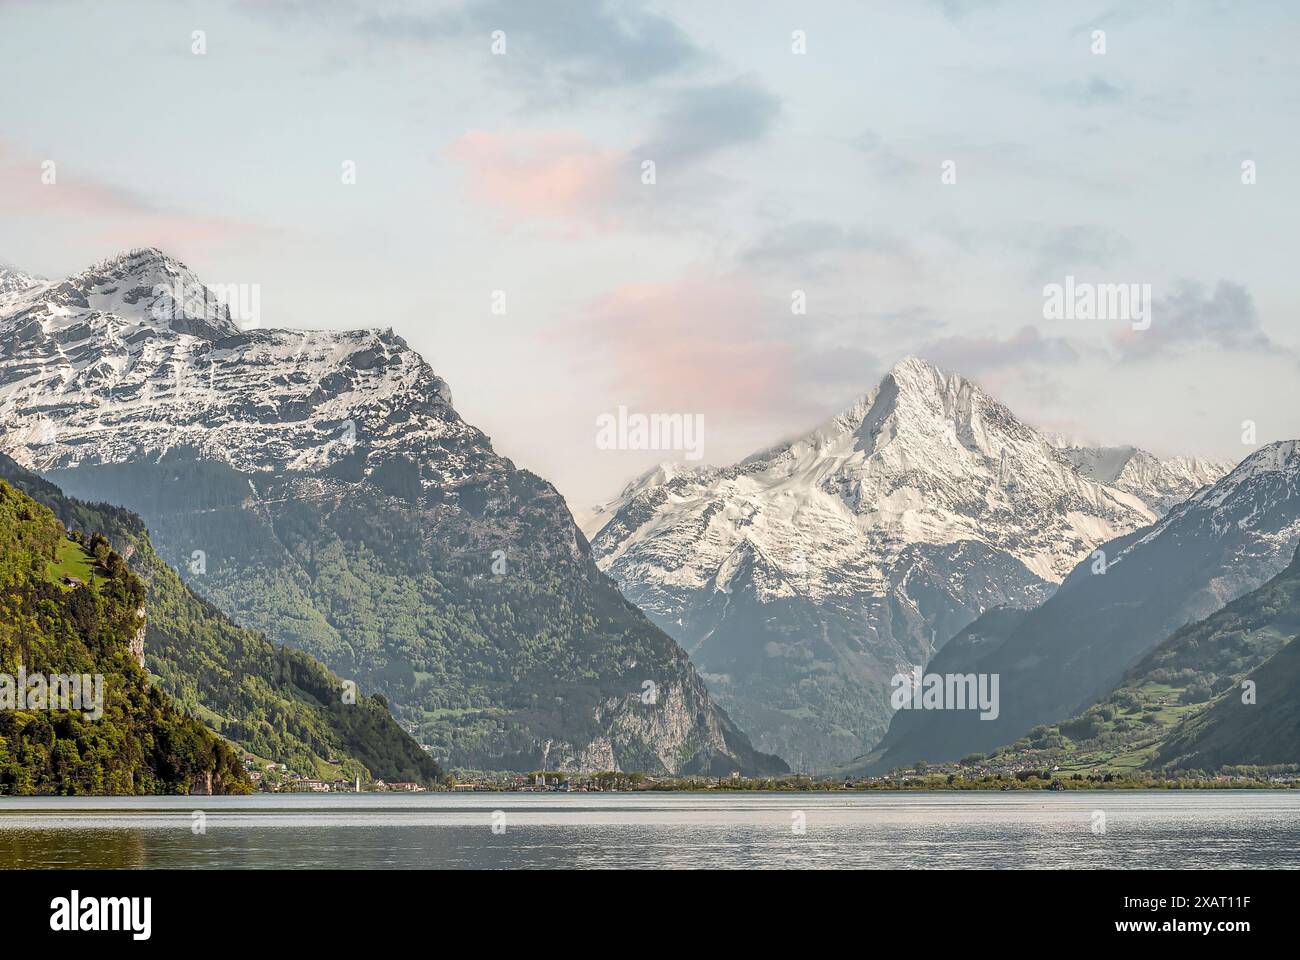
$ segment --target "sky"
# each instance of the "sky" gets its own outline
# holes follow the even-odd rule
[[[873,387],[898,359],[912,353],[974,380],[1032,425],[1081,439],[1238,460],[1252,451],[1241,425],[1254,422],[1256,444],[1300,436],[1300,297],[1293,240],[1300,201],[1300,8],[1284,2],[1055,3],[983,2],[701,2],[297,0],[115,2],[0,0],[0,259],[51,278],[69,275],[124,249],[153,245],[182,260],[208,283],[259,285],[262,327],[394,327],[450,385],[458,412],[490,435],[497,451],[554,482],[576,511],[607,499],[673,451],[602,449],[597,419],[619,410],[703,417],[703,462],[726,464],[815,426]],[[1151,327],[1136,331],[1127,317],[1047,316],[1047,284],[1149,284]]]

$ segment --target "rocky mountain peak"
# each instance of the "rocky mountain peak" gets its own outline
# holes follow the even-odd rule
[[[4,260],[0,260],[0,297],[26,290],[43,282],[42,278],[23,270]]]
[[[1184,468],[1132,470],[1124,488],[1100,480],[972,381],[911,356],[896,363],[875,387],[813,430],[727,467],[658,467],[627,486],[619,498],[592,513],[588,528],[594,557],[624,591],[696,657],[721,700],[768,749],[835,760],[881,733],[889,708],[877,700],[893,671],[924,662],[951,636],[991,606],[1030,606],[1042,601],[1097,545],[1145,527],[1163,512],[1145,498],[1194,492],[1201,483]],[[1135,454],[1130,450],[1111,476],[1118,476]]]

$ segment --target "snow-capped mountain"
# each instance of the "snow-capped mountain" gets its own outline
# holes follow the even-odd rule
[[[30,288],[43,282],[43,278],[23,271],[4,261],[0,261],[0,304],[3,304],[8,296]]]
[[[0,327],[0,411],[8,425],[0,449],[24,451],[15,458],[38,471],[154,458],[184,448],[244,471],[322,468],[352,454],[358,429],[366,433],[368,456],[416,454],[424,443],[466,447],[465,456],[444,457],[447,476],[426,478],[426,485],[445,482],[450,475],[477,470],[466,458],[486,446],[486,437],[453,414],[448,386],[391,330],[321,331],[241,330],[216,297],[188,295],[206,289],[191,270],[157,250],[141,250],[109,260],[63,282],[35,284],[9,300]]]
[[[971,381],[906,357],[869,393],[818,429],[726,468],[663,466],[630,483],[617,500],[594,511],[588,529],[599,565],[619,582],[624,592],[688,649],[719,699],[763,748],[811,765],[841,762],[870,748],[888,724],[889,678],[928,661],[943,642],[991,606],[1036,606],[1095,545],[1153,523],[1183,472],[1188,495],[1196,489],[1192,472],[1171,464],[1153,471],[1162,485],[1149,490],[1142,482],[1147,456],[1131,451],[1106,483],[1060,445],[1026,425]]]
[[[1233,465],[1223,460],[1183,456],[1161,459],[1146,451],[1132,446],[1109,447],[1078,445],[1054,438],[1052,442],[1074,465],[1081,474],[1099,482],[1138,496],[1150,508],[1163,515],[1201,488],[1211,485],[1231,470]]]
[[[1137,659],[1186,624],[1204,619],[1286,569],[1300,542],[1300,441],[1283,441],[1259,449],[1211,487],[1200,490],[1153,525],[1101,546],[1104,563],[1085,558],[1049,600],[1029,613],[992,611],[950,642],[926,669],[936,673],[988,673],[1000,676],[1000,713],[989,722],[964,711],[899,711],[881,745],[860,765],[877,770],[906,766],[918,760],[944,761],[1011,743],[1036,726],[1068,717],[1109,692]]]
[[[0,303],[0,449],[80,498],[120,503],[145,517],[159,553],[203,593],[244,625],[314,653],[339,673],[385,695],[399,718],[446,764],[484,769],[631,769],[648,771],[778,772],[781,761],[758,755],[711,698],[683,651],[625,600],[596,568],[563,500],[550,485],[495,453],[487,436],[458,417],[445,382],[392,330],[304,331],[241,328],[187,267],[155,249],[117,256],[65,281],[16,285]]]

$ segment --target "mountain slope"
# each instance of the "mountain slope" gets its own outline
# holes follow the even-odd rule
[[[310,778],[325,772],[350,780],[358,776],[432,783],[442,775],[436,763],[394,721],[382,700],[357,694],[352,703],[344,703],[342,681],[304,652],[271,644],[266,639],[231,623],[226,616],[183,584],[177,574],[156,555],[142,521],[123,509],[72,500],[53,485],[20,468],[7,456],[0,454],[0,478],[50,509],[69,530],[102,532],[145,584],[149,616],[144,639],[144,660],[162,690],[217,732],[256,755],[281,763]]]
[[[1158,515],[1162,516],[1203,487],[1211,485],[1231,470],[1232,464],[1212,459],[1182,456],[1161,460],[1148,452],[1132,446],[1112,447],[1092,447],[1076,445],[1063,441],[1054,441],[1063,455],[1072,462],[1080,473],[1096,481],[1137,496]]]
[[[1294,659],[1293,642],[1300,633],[1300,549],[1288,567],[1265,584],[1231,602],[1207,618],[1185,626],[1140,659],[1111,693],[1069,719],[1036,727],[1022,739],[993,753],[986,762],[999,767],[1058,769],[1062,773],[1164,768],[1213,771],[1225,765],[1300,763],[1300,739],[1293,729],[1300,689],[1282,667]],[[1258,689],[1254,703],[1243,703],[1242,681],[1256,678]]]
[[[599,566],[616,578],[625,593],[687,648],[716,695],[763,748],[816,765],[837,764],[866,751],[883,735],[890,718],[889,678],[928,661],[945,641],[991,606],[1037,606],[1087,551],[1102,542],[1151,523],[1158,515],[1139,495],[1088,477],[1054,444],[968,380],[909,357],[896,365],[879,386],[815,431],[726,468],[664,466],[631,483],[617,500],[596,511],[589,529]]]
[[[399,718],[446,763],[480,768],[777,771],[785,765],[759,753],[714,704],[682,650],[640,614],[594,566],[587,546],[555,488],[494,453],[487,437],[456,415],[446,384],[392,331],[239,331],[219,303],[172,293],[198,284],[187,267],[148,249],[113,259],[69,280],[21,291],[0,320],[0,412],[12,426],[0,438],[0,448],[78,497],[119,503],[144,516],[160,554],[239,623],[317,655],[341,675],[383,692]]]
[[[194,719],[179,711],[161,691],[151,687],[136,657],[149,612],[144,587],[102,537],[70,538],[52,512],[0,481],[0,669],[6,674],[0,699],[0,794],[112,795],[247,792],[250,785],[233,750]],[[76,701],[54,700],[54,675],[84,677]]]
[[[1016,740],[1036,725],[1064,719],[1111,690],[1142,655],[1183,625],[1207,617],[1235,598],[1255,589],[1287,566],[1300,536],[1300,443],[1287,440],[1260,449],[1212,487],[1203,489],[1154,525],[1103,545],[1105,570],[1091,558],[1082,562],[1053,596],[1040,607],[989,630],[977,621],[969,630],[983,642],[948,645],[927,667],[927,672],[942,674],[988,673],[1000,676],[1001,710],[996,720],[982,720],[967,711],[899,711],[880,745],[865,762],[867,769],[887,769],[921,761],[949,760]]]
[[[1217,698],[1212,706],[1170,737],[1161,747],[1157,761],[1168,766],[1183,769],[1216,769],[1225,765],[1300,766],[1300,644],[1291,642],[1251,674],[1248,679],[1255,684],[1257,701],[1246,703],[1240,690],[1230,689]]]

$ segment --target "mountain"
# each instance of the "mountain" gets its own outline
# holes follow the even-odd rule
[[[596,568],[586,542],[554,487],[495,453],[487,436],[458,417],[447,384],[391,330],[326,331],[242,330],[183,264],[151,248],[116,257],[74,277],[11,294],[0,314],[0,449],[77,497],[122,504],[145,518],[160,556],[239,624],[320,657],[341,676],[382,693],[401,721],[446,764],[484,769],[619,769],[652,772],[779,772],[782,761],[759,754],[712,699],[682,650],[641,615]]]
[[[1161,516],[1203,487],[1211,485],[1231,470],[1232,464],[1220,460],[1181,456],[1161,460],[1147,451],[1131,446],[1106,447],[1080,445],[1053,438],[1052,442],[1081,474],[1099,482],[1139,497],[1148,507]]]
[[[1225,765],[1287,766],[1293,769],[1300,765],[1300,643],[1291,642],[1249,675],[1259,699],[1253,702],[1243,701],[1243,691],[1231,689],[1220,695],[1204,713],[1187,723],[1162,745],[1157,761],[1174,768],[1217,769]]]
[[[9,295],[28,289],[43,282],[43,278],[28,273],[0,260],[0,302]]]
[[[1300,710],[1300,675],[1296,671],[1300,617],[1300,549],[1280,574],[1204,619],[1181,628],[1138,660],[1111,693],[1068,720],[1037,726],[1018,742],[995,751],[991,757],[973,756],[969,762],[1024,769],[1055,769],[1062,773],[1123,770],[1136,768],[1214,771],[1226,765],[1300,764]],[[1243,699],[1243,680],[1255,681],[1255,696]]]
[[[0,794],[114,795],[248,792],[250,784],[234,751],[150,684],[138,658],[149,611],[143,586],[101,536],[70,535],[51,511],[0,481],[0,712]]]
[[[431,757],[393,720],[382,698],[357,695],[344,703],[342,681],[304,651],[272,645],[265,637],[241,628],[183,584],[176,572],[158,558],[142,520],[128,511],[105,504],[89,504],[66,497],[57,487],[22,469],[10,458],[0,453],[0,478],[55,513],[67,529],[89,536],[94,532],[105,536],[145,585],[147,616],[143,638],[143,661],[161,689],[211,729],[257,756],[276,762],[303,776],[352,780],[356,777],[433,783],[443,774]]]
[[[594,511],[588,531],[600,567],[616,579],[626,594],[687,648],[718,698],[762,748],[814,766],[840,763],[871,748],[890,723],[890,678],[927,662],[946,640],[992,606],[1032,607],[1046,599],[1069,570],[1097,544],[1152,523],[1159,512],[1138,493],[1101,482],[1080,469],[1076,461],[969,380],[908,357],[844,412],[803,436],[724,468],[663,466],[630,483],[617,500]]]
[[[988,674],[1000,677],[1001,704],[998,718],[984,721],[966,710],[899,710],[880,745],[861,765],[876,770],[909,765],[914,762],[950,760],[1012,742],[1036,726],[1068,718],[1112,690],[1139,658],[1181,627],[1208,616],[1285,569],[1300,540],[1300,441],[1285,441],[1262,447],[1210,488],[1204,488],[1153,525],[1103,545],[1105,563],[1089,558],[1080,563],[1051,598],[1035,610],[982,618],[941,651],[927,667],[928,674]]]

